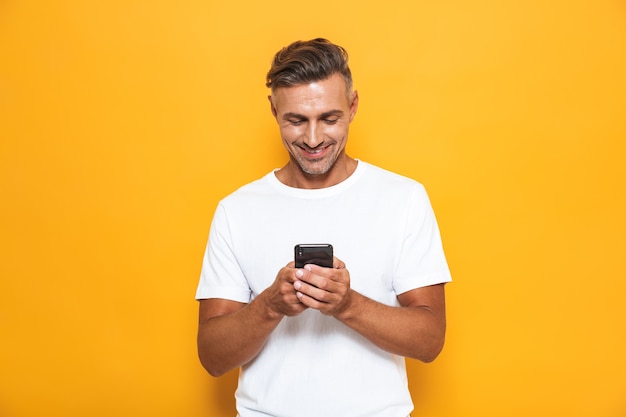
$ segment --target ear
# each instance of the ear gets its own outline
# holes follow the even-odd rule
[[[277,116],[277,112],[274,104],[272,99],[272,95],[270,95],[269,94],[268,99],[270,103],[272,115],[273,115],[275,119]]]
[[[349,120],[351,123],[355,116],[358,109],[358,105],[359,101],[358,91],[355,90],[352,94],[352,100],[350,106],[350,116]]]

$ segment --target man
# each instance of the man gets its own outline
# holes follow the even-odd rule
[[[451,280],[435,219],[425,190],[419,183],[349,157],[345,151],[349,127],[357,112],[359,97],[353,88],[346,50],[323,39],[295,42],[277,53],[267,77],[271,110],[290,158],[286,165],[243,187],[219,202],[213,219],[196,298],[200,301],[198,344],[200,363],[215,377],[235,368],[241,367],[236,399],[239,416],[355,417],[372,416],[408,417],[413,407],[407,385],[404,356],[430,363],[439,354],[444,344],[445,326],[444,284]],[[331,243],[336,253],[332,269],[313,265],[295,269],[293,259],[294,244]]]

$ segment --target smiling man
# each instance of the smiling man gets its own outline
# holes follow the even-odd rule
[[[286,165],[243,187],[222,200],[215,211],[196,296],[200,303],[198,339],[199,360],[214,377],[240,367],[239,385],[236,394],[238,416],[359,417],[407,417],[413,409],[404,362],[405,356],[429,363],[437,357],[443,347],[446,329],[444,284],[451,280],[434,214],[422,184],[348,156],[345,151],[350,126],[358,109],[359,95],[353,88],[346,50],[324,39],[295,42],[276,53],[267,80],[271,109],[290,159]],[[292,258],[295,244],[331,243],[336,251],[332,268],[310,264],[296,269]]]
[[[290,155],[290,163],[277,173],[278,179],[286,185],[302,188],[320,188],[337,184],[350,175],[356,168],[357,162],[346,155],[345,150],[349,127],[356,113],[358,105],[358,93],[349,91],[343,76],[337,73],[326,79],[304,84],[276,89],[270,97],[272,112],[278,123],[283,142]]]

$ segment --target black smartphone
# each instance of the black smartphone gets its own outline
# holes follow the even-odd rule
[[[294,247],[295,255],[295,268],[303,268],[305,264],[315,264],[323,267],[327,267],[331,268],[333,265],[333,246],[329,244],[299,244]]]

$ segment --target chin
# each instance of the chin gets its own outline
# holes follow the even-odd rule
[[[298,164],[301,170],[305,173],[309,175],[324,175],[328,173],[333,167],[337,159],[327,155],[323,158],[310,160],[306,159],[297,159]]]
[[[307,174],[312,175],[323,175],[328,173],[332,167],[332,164],[319,164],[315,163],[311,164],[305,164],[301,163],[300,166],[301,170]]]

